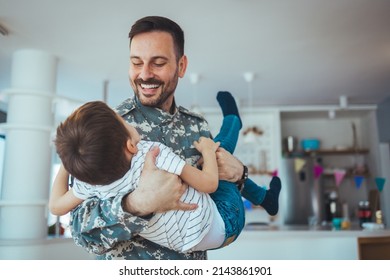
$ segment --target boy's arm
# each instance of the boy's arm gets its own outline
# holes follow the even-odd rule
[[[219,144],[208,138],[201,137],[198,142],[194,142],[195,147],[198,151],[202,153],[203,161],[203,166],[202,170],[197,169],[197,168],[190,165],[186,164],[183,169],[180,177],[189,185],[199,191],[207,193],[212,193],[217,190],[218,184],[218,169],[215,151],[219,148]]]
[[[61,216],[66,214],[80,204],[83,200],[78,198],[73,194],[72,190],[68,190],[68,183],[69,173],[65,169],[62,164],[54,181],[50,196],[49,203],[49,209],[53,215]]]

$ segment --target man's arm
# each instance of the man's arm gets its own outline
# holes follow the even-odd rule
[[[123,205],[125,211],[134,215],[141,216],[146,216],[153,213],[164,212],[171,210],[193,210],[198,206],[195,204],[187,204],[180,201],[181,196],[185,191],[187,187],[180,179],[178,176],[159,169],[155,165],[155,161],[159,151],[157,147],[154,147],[149,155],[146,159],[142,172],[138,188],[124,198]]]
[[[95,254],[102,254],[110,250],[118,242],[132,239],[134,235],[138,234],[147,226],[148,222],[147,215],[154,213],[177,209],[186,210],[191,210],[196,208],[197,204],[186,204],[179,201],[180,197],[185,192],[185,187],[181,182],[176,175],[157,169],[154,164],[158,151],[153,150],[146,155],[144,168],[141,175],[139,186],[131,194],[123,196],[118,196],[110,199],[100,200],[95,197],[86,200],[78,207],[72,211],[72,235],[76,244],[83,247],[88,251]]]

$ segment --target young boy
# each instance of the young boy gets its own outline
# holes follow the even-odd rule
[[[234,99],[229,92],[219,92],[217,98],[221,106],[224,116],[223,124],[220,132],[214,140],[202,137],[193,145],[203,156],[203,166],[201,170],[187,164],[169,148],[160,143],[141,140],[137,130],[126,122],[104,103],[99,101],[86,103],[69,116],[57,129],[56,148],[63,163],[53,185],[49,206],[52,213],[56,215],[65,214],[80,204],[87,197],[96,196],[103,198],[130,192],[136,188],[143,166],[145,155],[153,146],[159,146],[160,152],[156,160],[157,167],[176,174],[190,186],[181,198],[182,202],[199,204],[195,211],[173,211],[155,214],[149,222],[147,230],[143,231],[140,235],[160,245],[182,252],[213,249],[225,246],[235,240],[240,233],[245,223],[244,210],[241,196],[235,184],[224,181],[218,181],[218,171],[215,153],[219,145],[232,153],[237,143],[239,131],[242,125]],[[278,198],[281,186],[279,178],[273,177],[268,191],[248,179],[245,183],[243,191],[254,204],[263,206],[272,216],[278,212]],[[73,188],[69,191],[67,185],[69,173],[75,177]],[[217,192],[222,195],[214,196]]]

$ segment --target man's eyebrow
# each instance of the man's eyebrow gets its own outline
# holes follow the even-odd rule
[[[153,56],[151,60],[161,59],[168,60],[168,58],[164,56]],[[141,58],[140,56],[132,55],[131,54],[130,58],[141,59]]]

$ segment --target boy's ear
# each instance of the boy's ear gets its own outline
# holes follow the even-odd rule
[[[129,138],[126,143],[127,150],[131,153],[134,154],[138,151],[137,150],[136,144],[135,146]]]

